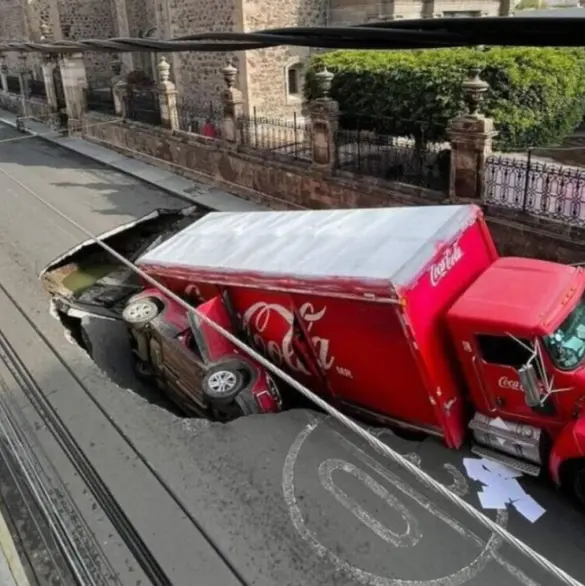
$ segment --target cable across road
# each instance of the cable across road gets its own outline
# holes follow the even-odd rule
[[[585,586],[582,582],[570,575],[470,504],[397,452],[385,444],[366,429],[339,411],[308,388],[269,361],[258,352],[225,329],[216,322],[190,305],[172,291],[127,259],[65,213],[0,167],[1,173],[16,183],[39,202],[84,234],[118,261],[141,277],[144,281],[157,288],[187,311],[195,313],[198,318],[227,339],[238,348],[311,401],[315,405],[362,438],[377,452],[411,472],[416,478],[468,514],[486,528],[499,536],[506,542],[525,555],[534,563],[567,586]]]
[[[476,17],[445,19],[422,19],[361,24],[356,26],[330,27],[295,27],[267,29],[251,32],[204,32],[167,39],[117,37],[108,39],[54,40],[47,39],[3,41],[0,45],[0,52],[39,52],[47,54],[67,54],[90,51],[95,52],[229,52],[253,50],[285,45],[332,49],[360,49],[367,50],[400,49],[420,49],[477,46],[529,46],[580,47],[585,45],[583,33],[585,18],[551,17],[536,18],[515,17]]]

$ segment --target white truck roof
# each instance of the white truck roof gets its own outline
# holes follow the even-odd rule
[[[365,281],[383,281],[395,287],[407,286],[434,256],[438,246],[451,240],[478,217],[480,209],[473,205],[442,205],[436,206],[325,210],[228,212],[211,212],[139,258],[137,265],[175,266],[234,274],[245,272],[268,277],[299,279],[349,278]]]

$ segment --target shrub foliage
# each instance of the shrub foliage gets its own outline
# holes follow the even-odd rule
[[[585,109],[585,52],[579,49],[531,48],[498,48],[488,49],[462,48],[458,49],[404,51],[334,51],[314,56],[309,64],[305,92],[308,100],[318,95],[314,74],[324,65],[334,74],[331,96],[340,102],[343,127],[375,128],[380,132],[396,135],[409,135],[425,141],[445,140],[448,120],[464,111],[462,84],[472,66],[481,68],[481,78],[490,84],[481,112],[494,118],[497,126],[499,148],[509,150],[556,144],[571,133],[582,120]]]

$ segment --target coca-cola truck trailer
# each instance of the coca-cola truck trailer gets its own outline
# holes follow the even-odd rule
[[[166,236],[151,244],[157,219],[150,218],[102,239],[123,253],[132,241],[135,261],[140,268],[248,343],[298,380],[342,409],[379,424],[404,427],[440,436],[450,448],[458,448],[468,440],[474,452],[536,476],[545,471],[577,501],[585,505],[585,273],[581,268],[524,258],[499,258],[479,207],[470,205],[322,211],[211,213],[173,229],[168,215]],[[282,406],[282,388],[256,363],[228,344],[220,345],[217,333],[166,297],[161,291],[136,281],[128,288],[128,271],[104,270],[106,274],[75,290],[65,282],[106,257],[90,242],[48,266],[41,276],[60,314],[70,319],[87,313],[126,320],[139,372],[157,380],[164,389],[177,378],[177,360],[170,343],[159,341],[165,326],[171,339],[194,338],[198,347],[176,342],[186,352],[206,363],[201,376],[181,374],[184,396],[197,398],[201,407],[223,398],[223,404],[236,404],[225,417],[279,410]],[[264,382],[251,393],[245,390],[260,380]],[[235,401],[241,393],[248,393],[245,401]]]

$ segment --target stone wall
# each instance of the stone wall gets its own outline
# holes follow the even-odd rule
[[[84,131],[86,138],[123,153],[163,167],[196,180],[208,182],[266,206],[278,209],[373,207],[384,207],[402,205],[434,205],[448,202],[444,194],[412,186],[345,173],[330,174],[313,168],[310,164],[273,157],[267,159],[265,154],[246,148],[232,146],[221,141],[183,132],[172,131],[129,121],[95,125],[104,118],[98,114],[90,113],[87,117]],[[486,215],[500,253],[517,256],[533,256],[544,259],[571,263],[585,261],[585,230],[580,228],[507,210],[485,206]]]
[[[256,108],[260,115],[270,117],[289,117],[293,111],[300,112],[302,105],[302,94],[295,96],[289,94],[287,90],[287,68],[306,61],[311,52],[310,48],[286,46],[248,52],[246,55],[247,87],[241,86],[247,99],[250,109]],[[327,22],[327,0],[288,0],[282,3],[271,0],[246,0],[244,4],[244,30],[249,31],[280,27],[299,26],[324,26]]]
[[[315,169],[311,164],[268,156],[251,149],[229,145],[222,141],[127,121],[103,125],[94,125],[104,117],[91,112],[87,117],[85,131],[86,138],[124,153],[200,181],[208,182],[266,206],[280,209],[370,207],[383,207],[401,205],[434,205],[448,202],[444,194],[398,183],[374,179],[343,172],[333,174]],[[566,262],[585,261],[585,230],[540,218],[485,206],[486,214],[500,252],[507,255],[530,256]]]
[[[352,25],[368,22],[391,20],[445,17],[458,15],[479,16],[498,16],[502,10],[504,2],[496,0],[370,0],[330,0],[329,17],[330,24],[335,26]]]
[[[115,25],[110,3],[105,0],[59,0],[59,13],[61,28],[65,25],[71,25],[70,38],[106,38],[113,37],[115,33]],[[111,58],[110,54],[87,52],[85,56],[86,69],[89,83],[98,85],[111,76],[110,62]]]
[[[224,87],[224,83],[220,70],[230,59],[235,58],[239,71],[242,67],[236,55],[227,53],[178,53],[171,69],[175,74],[175,80],[182,100],[194,108],[203,110],[208,108],[210,102],[217,102]],[[169,24],[174,36],[213,31],[222,32],[235,32],[241,30],[238,5],[241,0],[169,0],[171,20]]]
[[[27,37],[25,26],[25,20],[22,0],[3,0],[0,4],[0,39],[5,40],[12,40],[23,39]],[[10,72],[16,72],[18,65],[18,55],[15,53],[6,53],[6,63]]]
[[[211,181],[243,196],[271,207],[308,208],[355,207],[383,207],[391,205],[435,204],[444,200],[444,194],[407,185],[360,177],[350,173],[339,173],[333,177],[312,168],[311,164],[292,160],[245,147],[228,145],[222,141],[207,138],[185,132],[173,131],[129,121],[94,125],[104,117],[94,112],[88,114],[84,132],[88,140],[97,139],[98,143],[114,148],[133,156],[143,155],[145,161],[157,164],[163,161],[169,163],[169,169],[197,179]]]

